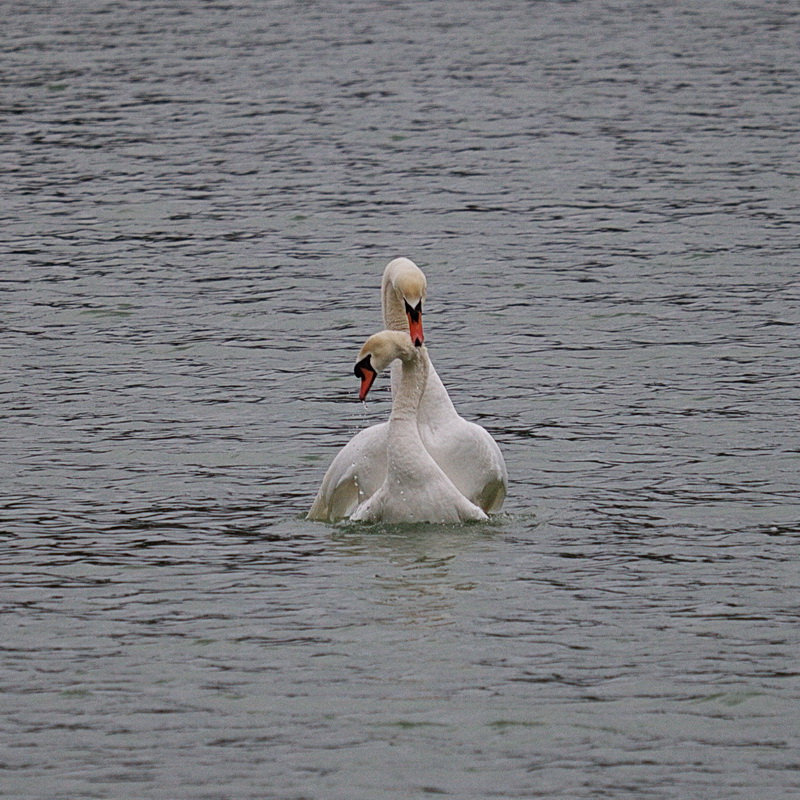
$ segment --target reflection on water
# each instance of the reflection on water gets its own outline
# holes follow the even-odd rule
[[[363,5],[256,4],[12,4],[4,8],[3,269],[0,541],[3,549],[3,797],[280,798],[484,797],[789,798],[797,797],[796,549],[799,531],[797,192],[798,17],[789,4],[491,3]],[[358,403],[350,365],[362,341],[380,327],[379,284],[384,264],[400,253],[416,260],[429,276],[425,339],[459,412],[488,428],[504,450],[511,481],[506,515],[467,527],[319,525],[303,520],[328,461],[353,434],[388,414],[388,385],[364,408]]]
[[[399,525],[358,525],[354,523],[343,525],[330,538],[335,551],[362,563],[369,562],[377,567],[370,591],[370,602],[378,613],[380,605],[389,607],[389,616],[383,619],[388,624],[436,626],[456,623],[453,611],[456,604],[453,593],[470,591],[476,588],[476,583],[454,567],[453,561],[482,552],[491,552],[492,542],[502,529],[497,520],[487,523],[477,523],[466,525],[411,524]]]

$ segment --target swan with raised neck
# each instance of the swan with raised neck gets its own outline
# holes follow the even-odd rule
[[[453,523],[488,519],[484,511],[464,497],[427,451],[419,434],[417,423],[418,409],[430,370],[430,363],[425,345],[416,346],[409,333],[386,330],[369,338],[360,351],[354,371],[361,380],[360,399],[364,400],[377,375],[392,363],[399,360],[402,369],[396,389],[387,434],[387,469],[384,481],[374,494],[358,506],[350,517],[353,521],[398,523],[405,522],[430,522]]]

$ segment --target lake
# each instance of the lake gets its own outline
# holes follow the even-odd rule
[[[15,2],[3,6],[2,161],[0,536],[2,559],[2,797],[347,800],[430,797],[673,800],[790,800],[800,795],[799,425],[800,13],[795,3],[579,1],[340,2]],[[388,260],[411,257],[427,273],[426,344],[460,414],[488,428],[504,452],[511,481],[503,514],[470,526],[322,524],[303,519],[332,456],[357,432],[390,414],[389,376],[381,376],[364,407],[351,369],[363,340],[380,329],[380,279]]]

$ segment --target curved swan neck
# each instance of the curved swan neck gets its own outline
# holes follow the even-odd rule
[[[415,486],[425,482],[431,468],[436,471],[435,463],[426,451],[418,430],[417,419],[418,407],[424,391],[428,372],[428,358],[424,347],[418,349],[407,359],[401,360],[401,371],[398,390],[394,397],[392,412],[390,416],[387,445],[388,467],[388,477],[404,486]]]
[[[403,331],[408,329],[408,324],[402,302],[393,284],[394,272],[388,267],[384,273],[382,283],[382,304],[383,320],[385,328],[389,330]]]
[[[409,258],[401,257],[390,261],[384,271],[381,290],[384,325],[386,329],[400,331],[407,331],[409,325],[404,305],[406,301],[415,306],[426,298],[426,281],[424,273]]]
[[[429,369],[429,361],[426,348],[423,346],[414,350],[410,357],[401,360],[401,366],[400,379],[394,399],[390,420],[413,420],[415,425],[420,402],[425,390]]]

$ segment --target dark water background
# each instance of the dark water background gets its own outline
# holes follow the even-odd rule
[[[380,798],[632,798],[787,800],[800,796],[799,362],[800,10],[795,2],[279,2],[11,2],[2,3],[0,345],[2,618],[0,796],[11,798],[274,798],[281,800],[373,800]],[[330,527],[302,520],[329,460],[355,431],[388,415],[387,379],[365,411],[356,401],[352,361],[363,339],[380,328],[379,290],[382,267],[397,254],[413,258],[429,276],[426,330],[431,354],[461,413],[489,428],[505,452],[512,483],[504,517],[462,529]]]

